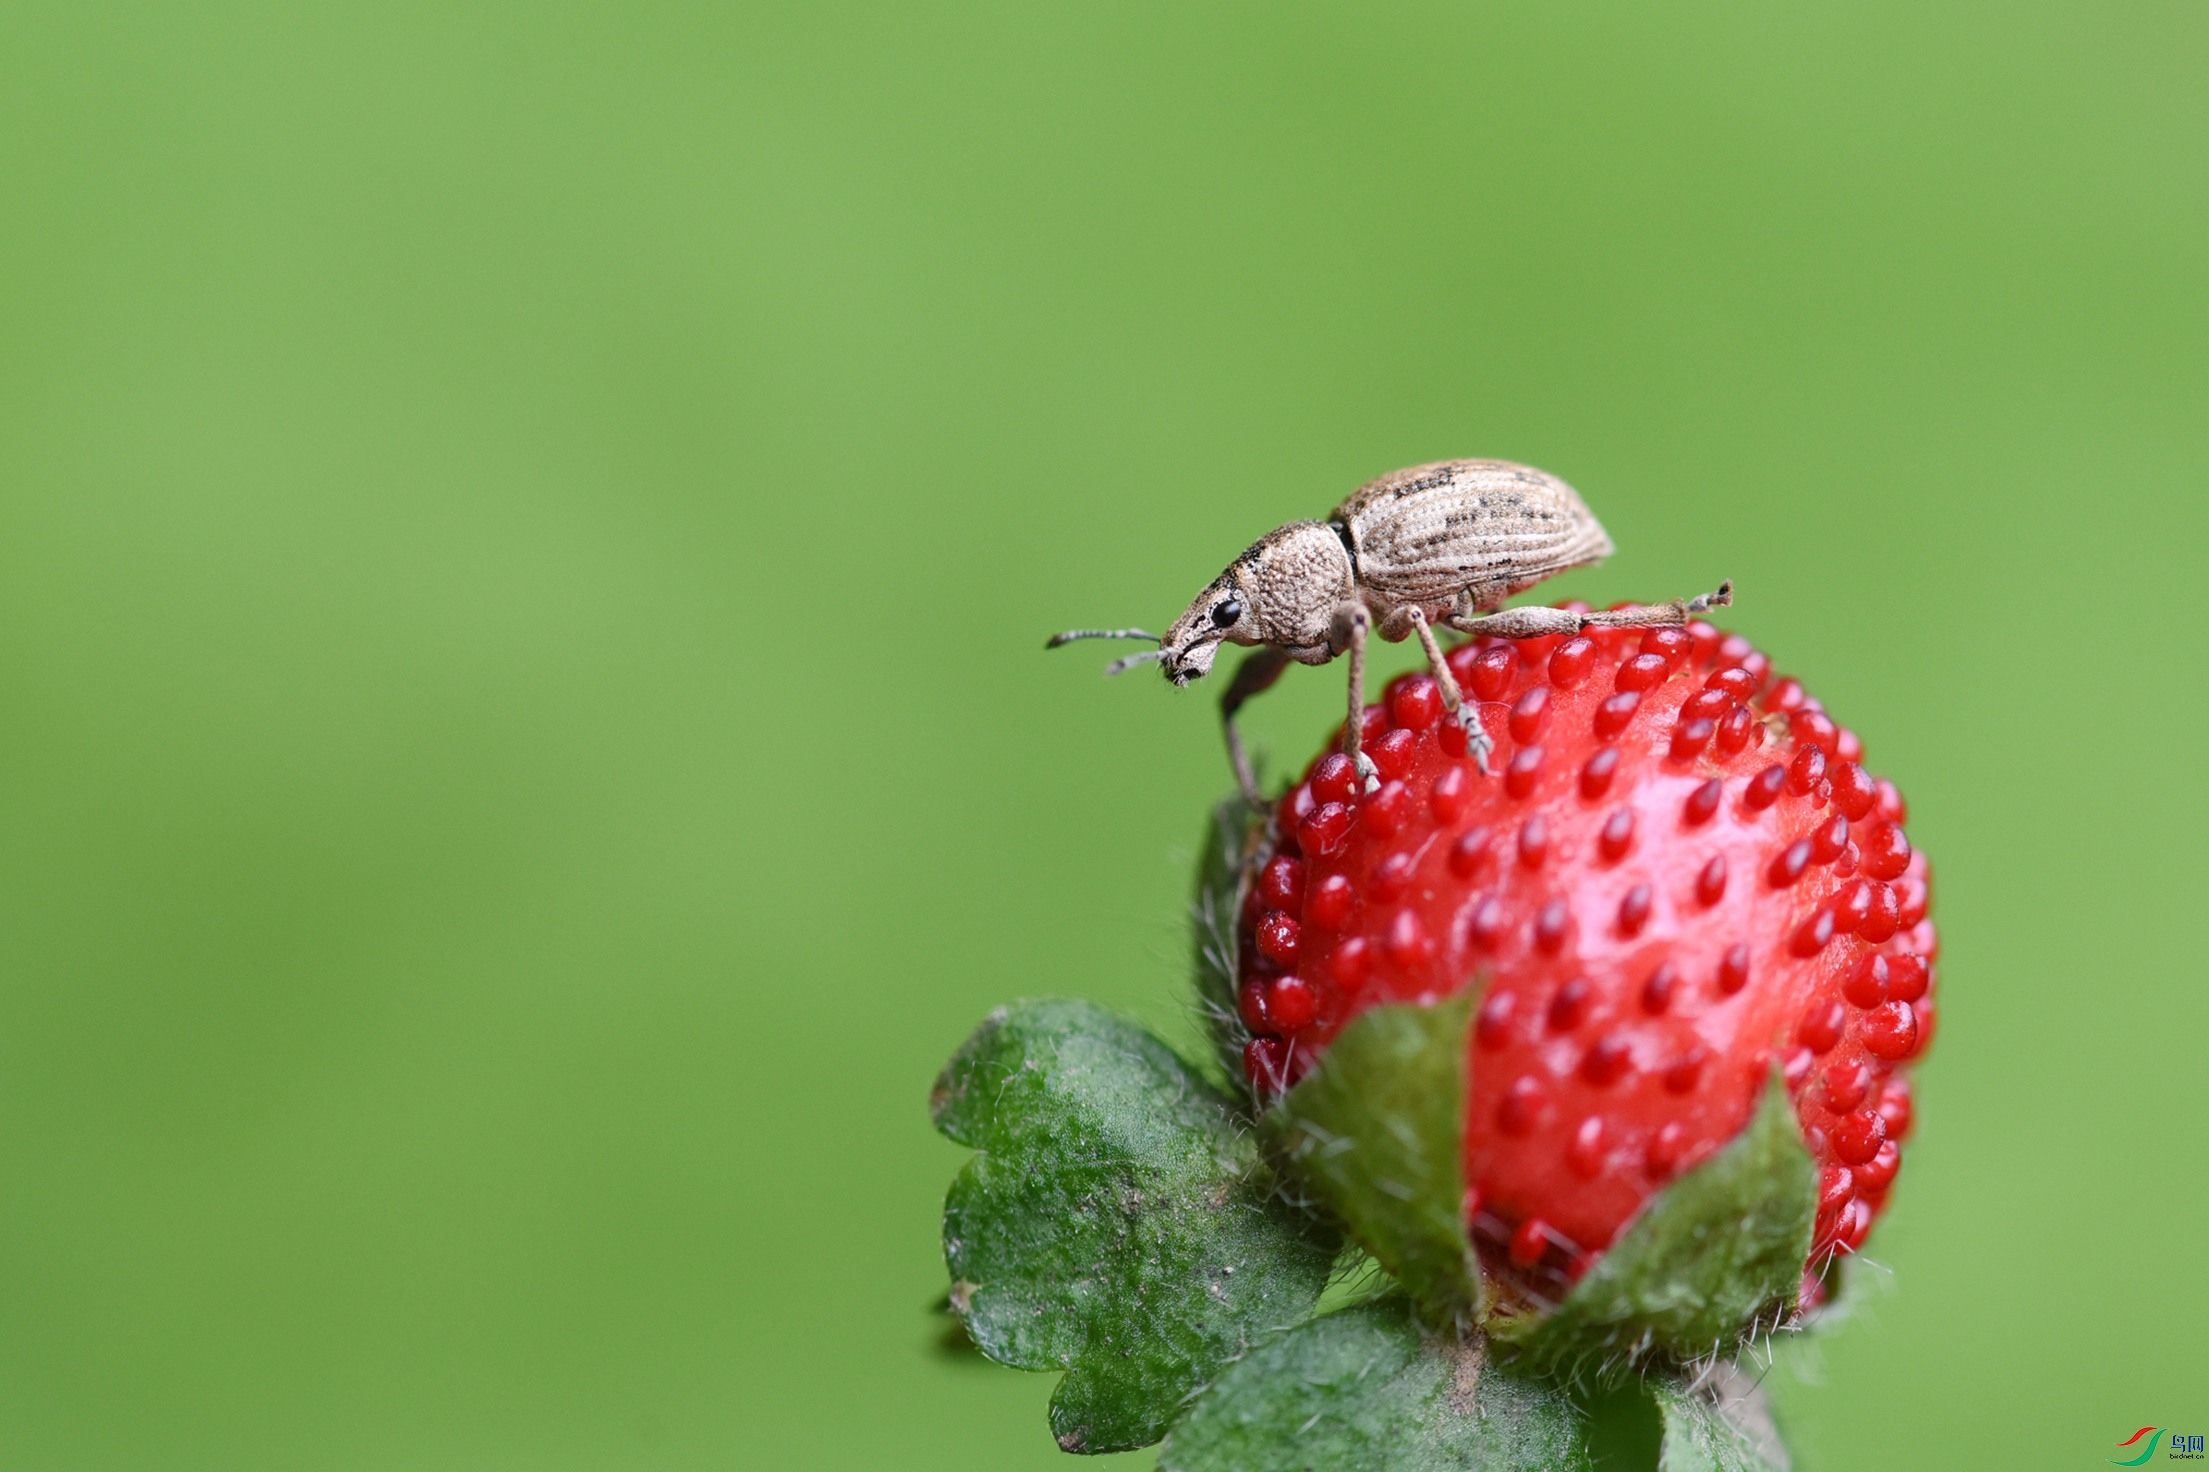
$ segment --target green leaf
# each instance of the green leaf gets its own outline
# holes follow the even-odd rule
[[[1197,992],[1228,1079],[1240,1081],[1244,1077],[1241,1052],[1250,1035],[1237,1006],[1239,978],[1237,925],[1243,897],[1243,885],[1258,846],[1265,840],[1268,810],[1254,806],[1237,793],[1215,805],[1197,871],[1197,882],[1191,905],[1192,933]]]
[[[1465,994],[1433,1005],[1389,1004],[1370,1008],[1353,1019],[1333,1040],[1311,1074],[1293,1088],[1264,1122],[1303,1180],[1346,1222],[1353,1236],[1393,1275],[1436,1322],[1470,1322],[1481,1306],[1480,1274],[1463,1218],[1462,1135],[1466,1093],[1466,1049],[1472,997]]]
[[[1576,1372],[1591,1365],[1608,1372],[1653,1356],[1682,1360],[1730,1352],[1758,1327],[1774,1328],[1793,1314],[1810,1245],[1816,1204],[1816,1173],[1784,1086],[1775,1073],[1746,1129],[1718,1153],[1655,1195],[1556,1310],[1493,1320],[1490,1330],[1542,1366]]]
[[[1062,1448],[1087,1452],[1131,1449],[1158,1440],[1178,1406],[1226,1362],[1312,1312],[1340,1242],[1283,1201],[1234,1105],[1154,1036],[1088,1002],[1046,999],[999,1010],[959,1049],[935,1087],[930,1112],[943,1134],[980,1152],[959,1173],[946,1200],[943,1243],[953,1282],[950,1303],[983,1353],[1015,1368],[1067,1371],[1053,1398],[1050,1422]]]
[[[1479,1335],[1464,1340],[1423,1330],[1409,1301],[1395,1296],[1313,1320],[1235,1363],[1201,1396],[1169,1434],[1159,1460],[1160,1472],[1335,1472],[1335,1468],[1371,1472],[1561,1472],[1588,1467],[1581,1414],[1561,1391],[1487,1360]]]
[[[1662,1419],[1663,1437],[1659,1472],[1788,1472],[1791,1463],[1760,1389],[1738,1366],[1723,1363],[1704,1376],[1693,1390],[1656,1376],[1647,1383]]]

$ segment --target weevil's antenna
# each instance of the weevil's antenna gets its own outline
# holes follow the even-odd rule
[[[1060,632],[1047,639],[1046,649],[1053,649],[1075,641],[1089,639],[1141,639],[1156,643],[1162,642],[1159,636],[1137,628],[1111,630],[1081,629]]]
[[[1131,628],[1112,630],[1071,630],[1052,635],[1046,643],[1046,649],[1053,649],[1074,641],[1088,639],[1140,639],[1162,644],[1159,636],[1140,629]],[[1166,657],[1163,649],[1145,651],[1116,660],[1107,666],[1104,673],[1108,677],[1115,676],[1139,664],[1161,661]]]
[[[1167,657],[1162,649],[1145,651],[1118,659],[1107,665],[1104,672],[1107,678],[1115,676],[1140,664],[1162,661]]]

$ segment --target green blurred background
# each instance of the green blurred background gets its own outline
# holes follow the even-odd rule
[[[1867,1315],[1774,1378],[1809,1466],[2092,1467],[2138,1425],[2206,1430],[2202,660],[2179,637],[2200,616],[2209,440],[2209,21],[2197,4],[1508,5],[68,5],[0,7],[0,1465],[33,1469],[1050,1468],[1049,1382],[938,1350],[939,1198],[961,1156],[924,1117],[934,1069],[992,1005],[1025,993],[1093,994],[1188,1040],[1181,916],[1192,846],[1225,775],[1210,692],[1096,677],[1107,649],[1041,653],[1053,627],[1164,620],[1253,536],[1399,464],[1467,453],[1532,460],[1581,486],[1624,550],[1556,594],[1662,598],[1738,579],[1735,624],[1810,681],[1910,795],[1946,938],[1943,1028]],[[1297,671],[1254,715],[1260,741],[1301,760],[1333,717],[1339,676]]]

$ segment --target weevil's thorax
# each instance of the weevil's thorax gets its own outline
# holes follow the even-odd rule
[[[1339,533],[1327,523],[1308,521],[1284,525],[1252,545],[1198,596],[1162,640],[1164,673],[1178,685],[1207,673],[1221,643],[1274,645],[1324,659],[1335,610],[1355,593],[1355,577],[1350,555]]]
[[[1355,595],[1355,570],[1341,534],[1330,524],[1308,521],[1284,525],[1251,547],[1230,570],[1247,595],[1255,617],[1255,642],[1292,649],[1310,649],[1328,644],[1336,610]]]

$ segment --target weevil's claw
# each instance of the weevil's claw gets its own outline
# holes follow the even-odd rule
[[[1468,700],[1460,704],[1454,715],[1465,737],[1468,753],[1472,758],[1483,776],[1493,775],[1488,759],[1494,745],[1480,720],[1474,703]]]
[[[1722,581],[1719,588],[1708,594],[1688,600],[1687,611],[1691,613],[1700,613],[1716,607],[1730,606],[1732,602],[1732,583],[1730,579]]]
[[[1379,770],[1370,757],[1361,750],[1355,755],[1355,766],[1363,781],[1363,791],[1368,795],[1380,789],[1381,781]]]

